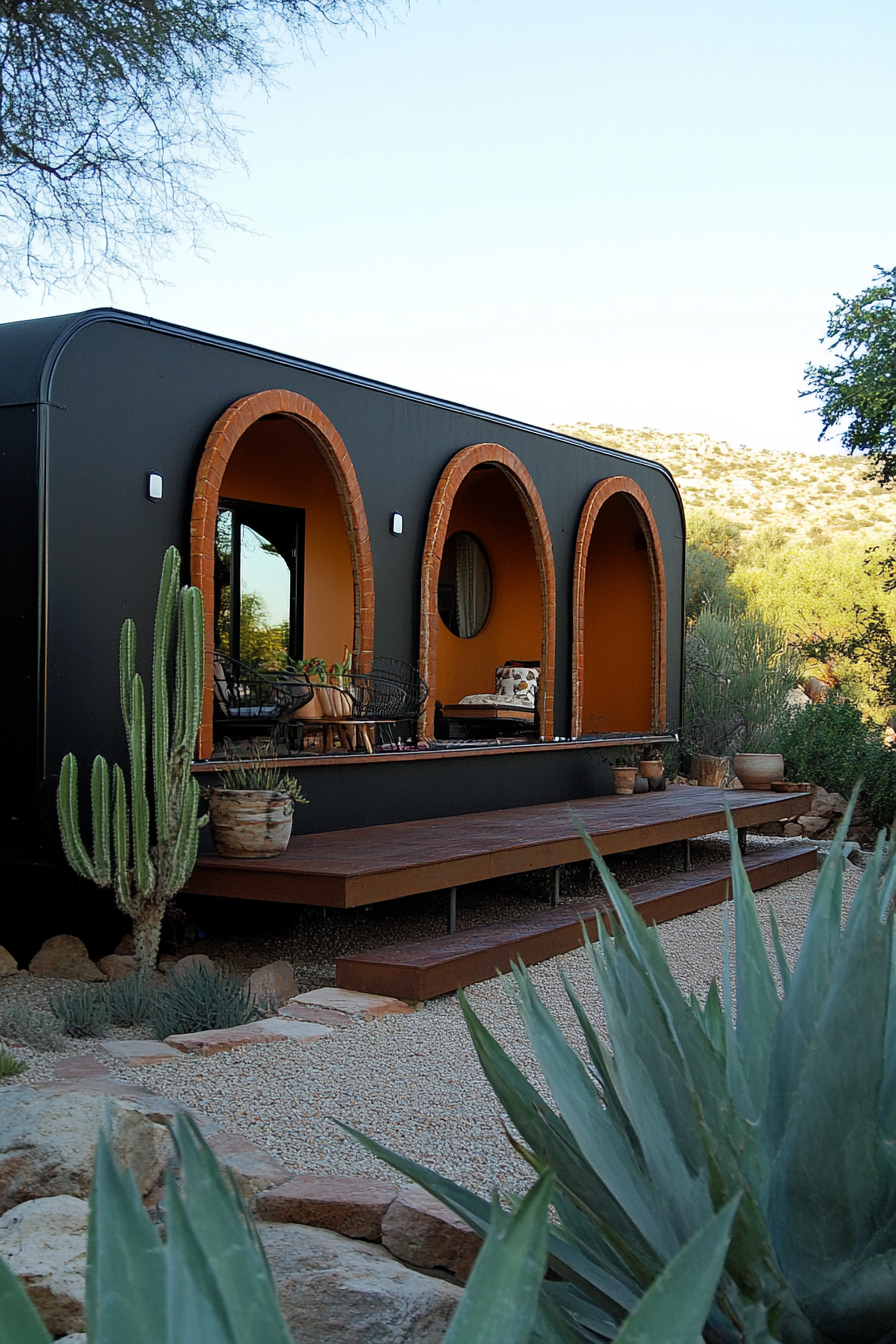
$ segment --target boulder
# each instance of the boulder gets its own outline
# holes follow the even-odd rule
[[[793,821],[789,821],[783,825],[783,835],[786,837],[799,837],[807,833],[799,823]]]
[[[483,1240],[461,1219],[439,1201],[420,1188],[413,1185],[402,1192],[390,1206],[383,1218],[382,1229],[383,1244],[400,1259],[425,1268],[440,1268],[450,1270],[463,1282],[468,1277]]]
[[[423,1275],[395,1261],[382,1246],[362,1241],[350,1241],[331,1231],[297,1225],[262,1223],[257,1227],[273,1273],[281,1309],[296,1344],[439,1344],[462,1297],[462,1289],[439,1279]]]
[[[278,1009],[297,993],[297,989],[293,967],[289,962],[281,960],[262,967],[251,974],[248,984],[250,992],[260,1006],[265,1009]]]
[[[29,970],[33,975],[44,978],[68,979],[89,982],[105,981],[105,976],[90,959],[85,944],[76,936],[62,934],[47,939],[30,963]]]
[[[67,1194],[50,1197],[33,1199],[20,1204],[0,1217],[0,1255],[22,1284],[51,1334],[55,1335],[83,1330],[85,1289],[84,1278],[87,1250],[88,1202]]]
[[[0,1213],[26,1200],[63,1195],[87,1198],[92,1177],[95,1139],[99,1126],[104,1126],[119,1165],[130,1167],[142,1195],[156,1185],[172,1146],[166,1128],[150,1119],[135,1101],[124,1100],[102,1093],[66,1089],[58,1091],[18,1085],[0,1089]]]
[[[816,815],[809,814],[802,816],[799,820],[799,824],[802,834],[809,837],[817,836],[827,829],[829,822],[826,817]]]
[[[259,1196],[256,1202],[256,1217],[265,1221],[281,1223],[298,1223],[328,1229],[348,1237],[375,1241],[381,1238],[383,1216],[400,1193],[397,1185],[372,1179],[347,1177],[302,1175]]]
[[[18,967],[16,960],[4,947],[0,946],[0,977],[6,977],[17,973]]]
[[[113,955],[125,955],[127,956],[135,954],[135,945],[132,933],[126,933],[120,940],[114,951]]]
[[[111,954],[97,961],[97,967],[108,980],[112,981],[125,978],[139,968],[138,959],[133,955],[125,955]]]
[[[201,967],[210,972],[216,968],[213,960],[203,954],[192,954],[168,964],[168,974],[171,978],[181,974],[188,970]]]

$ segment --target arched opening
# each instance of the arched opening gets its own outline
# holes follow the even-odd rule
[[[537,720],[542,736],[553,733],[553,668],[555,616],[555,580],[552,548],[543,509],[535,485],[519,458],[498,444],[480,444],[463,449],[449,462],[439,482],[431,508],[423,561],[420,671],[430,690],[424,721],[425,732],[434,733],[436,700],[447,706],[457,704],[470,695],[490,695],[496,691],[496,670],[512,662],[538,664]]]
[[[627,732],[657,732],[665,727],[665,579],[659,535],[648,500],[634,481],[618,476],[600,483],[591,493],[583,511],[577,538],[573,601],[573,736]]]
[[[216,649],[261,666],[276,665],[286,657],[319,657],[329,664],[341,659],[347,645],[358,668],[367,669],[372,655],[373,619],[373,579],[368,530],[358,483],[346,448],[336,430],[314,404],[292,392],[274,391],[243,398],[223,414],[210,435],[199,468],[193,506],[191,566],[193,581],[203,593],[206,625],[206,680],[199,751],[203,758],[212,754],[214,656]]]

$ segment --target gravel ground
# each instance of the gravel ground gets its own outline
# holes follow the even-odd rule
[[[384,1166],[336,1129],[332,1118],[343,1119],[395,1149],[483,1193],[497,1183],[519,1190],[529,1183],[530,1171],[512,1152],[502,1128],[499,1108],[479,1069],[455,995],[422,1004],[417,1012],[354,1025],[307,1045],[291,1042],[249,1047],[204,1058],[186,1056],[174,1063],[142,1068],[127,1067],[97,1050],[112,1073],[187,1103],[224,1126],[259,1142],[298,1172],[384,1176]],[[324,966],[347,945],[369,946],[427,934],[417,931],[422,924],[437,921],[431,932],[442,932],[442,909],[422,910],[359,912],[358,928],[347,920],[316,920],[318,940],[299,948],[297,927],[264,933],[251,948],[232,937],[208,939],[202,950],[253,965],[301,950],[303,967]],[[660,938],[682,989],[702,995],[722,969],[722,910],[715,907],[660,925]],[[534,967],[531,973],[537,988],[578,1049],[582,1040],[559,975],[564,970],[599,1027],[603,1021],[599,998],[584,952],[579,950]],[[524,1071],[537,1082],[538,1072],[516,1014],[500,981],[495,980],[469,988],[471,1005]],[[773,904],[788,959],[795,961],[815,884],[815,874],[808,874],[757,894],[757,904],[766,929],[768,905]],[[522,881],[515,896],[512,882],[492,891],[474,920],[471,897],[459,902],[459,925],[503,917],[494,908],[517,914],[543,903],[544,874],[535,887]],[[1,998],[26,997],[38,1004],[55,984],[18,975],[0,983]],[[715,862],[728,849],[721,837],[693,846],[697,863]],[[23,1080],[46,1075],[57,1056],[18,1051],[34,1068]],[[641,881],[668,860],[658,849],[641,856],[638,866]],[[564,897],[581,901],[586,877],[572,873]],[[847,863],[845,892],[850,899],[862,874]],[[629,856],[615,866],[620,879],[631,882]],[[65,1041],[65,1053],[91,1051],[91,1044]],[[390,930],[373,939],[370,932],[384,914]],[[756,836],[750,846],[781,843]],[[413,933],[395,931],[412,925]]]

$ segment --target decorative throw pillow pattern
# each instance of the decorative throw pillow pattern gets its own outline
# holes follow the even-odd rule
[[[499,700],[508,699],[517,704],[531,709],[535,709],[539,675],[539,669],[530,667],[504,666],[495,670],[495,693]]]

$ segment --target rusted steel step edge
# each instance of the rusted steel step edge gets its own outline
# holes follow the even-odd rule
[[[521,960],[530,965],[582,946],[582,919],[593,938],[596,934],[595,902],[586,905],[549,910],[519,921],[504,921],[454,936],[463,939],[463,946],[446,947],[453,940],[441,938],[338,959],[337,964],[337,986],[370,992],[389,993],[402,998],[427,999],[491,977],[499,970],[507,971],[512,961]],[[725,900],[730,877],[727,863],[687,875],[695,880],[686,889],[676,885],[659,894],[656,883],[647,884],[654,890],[636,903],[647,922],[660,922]],[[747,868],[754,891],[813,869],[818,861],[814,847],[803,846],[768,856],[752,856]],[[567,914],[566,922],[555,922],[552,916]],[[637,899],[638,889],[633,887],[629,894]]]

